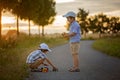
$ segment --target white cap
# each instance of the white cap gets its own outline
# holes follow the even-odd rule
[[[64,15],[63,16],[63,17],[67,17],[71,16],[72,17],[76,17],[76,14],[72,11],[70,11]]]
[[[49,49],[48,45],[44,43],[41,43],[39,47],[41,48],[39,49],[45,49],[49,51],[50,53],[51,51],[51,49]]]

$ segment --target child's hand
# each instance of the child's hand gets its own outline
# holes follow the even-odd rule
[[[63,38],[65,34],[65,33],[66,32],[62,33]]]
[[[69,34],[68,33],[64,33],[66,32],[62,33],[62,36],[65,37]]]
[[[64,33],[66,32],[62,33],[62,36],[66,39],[68,40],[69,38],[68,33]]]

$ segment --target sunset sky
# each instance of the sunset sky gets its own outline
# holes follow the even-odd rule
[[[87,11],[89,11],[89,14],[92,15],[97,14],[102,12],[108,15],[116,16],[120,16],[120,0],[55,0],[57,1],[56,8],[57,15],[56,20],[54,23],[54,25],[59,26],[57,25],[63,26],[64,23],[65,25],[65,18],[62,17],[62,15],[63,15],[69,11],[73,11],[77,13],[78,12],[78,8],[82,8]]]
[[[78,12],[78,8],[82,8],[87,11],[89,11],[89,14],[92,15],[97,14],[102,12],[108,15],[116,16],[120,16],[120,0],[56,0],[56,10],[57,14],[55,18],[56,19],[51,27],[49,27],[49,29],[57,26],[57,28],[61,28],[63,29],[66,22],[66,19],[61,16],[63,15],[69,11],[73,11],[77,13]],[[8,24],[12,23],[12,24],[14,23],[15,25],[16,21],[16,20],[14,16],[5,15],[3,14],[2,18],[2,22],[3,24],[10,23]],[[21,21],[20,23],[26,23],[25,21]],[[47,27],[46,29],[48,29]]]

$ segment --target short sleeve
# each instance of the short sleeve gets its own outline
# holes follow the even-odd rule
[[[42,59],[47,58],[47,56],[43,53],[41,53],[40,56]]]
[[[78,29],[77,31],[78,27],[79,26],[75,26],[72,31],[72,32],[77,33]]]

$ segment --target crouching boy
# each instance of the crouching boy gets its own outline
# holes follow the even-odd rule
[[[43,43],[41,45],[40,43],[39,49],[36,50],[30,53],[27,58],[26,62],[31,70],[33,71],[36,70],[34,71],[39,71],[38,67],[43,64],[44,65],[48,65],[49,64],[50,65],[51,65],[53,69],[51,70],[56,71],[58,70],[47,57],[46,55],[48,52],[52,52],[51,51],[48,46],[47,44]],[[44,62],[46,61],[48,64],[46,64]]]

